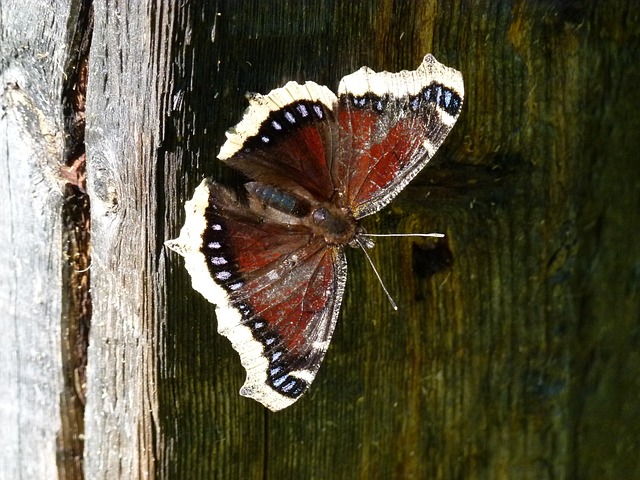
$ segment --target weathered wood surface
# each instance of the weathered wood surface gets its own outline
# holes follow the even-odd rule
[[[48,5],[43,2],[3,0],[0,4],[0,172],[0,295],[0,346],[0,479],[38,478],[79,478],[81,474],[81,448],[82,418],[79,397],[73,381],[72,361],[68,362],[73,296],[68,286],[76,266],[76,258],[71,256],[74,232],[69,230],[69,207],[77,198],[75,191],[67,186],[67,180],[74,176],[65,163],[70,156],[67,126],[64,115],[66,93],[73,75],[69,67],[77,49],[75,33],[69,30],[76,25],[78,9],[63,1]]]
[[[87,405],[85,415],[85,475],[91,479],[138,478],[155,478],[158,455],[162,453],[163,429],[159,426],[157,371],[158,360],[162,355],[160,329],[164,315],[158,308],[158,299],[163,293],[163,280],[158,278],[164,224],[162,213],[163,166],[159,157],[162,142],[161,127],[170,111],[169,99],[170,43],[173,19],[141,2],[119,5],[108,2],[95,2],[94,7],[94,29],[90,57],[87,99],[87,186],[91,201],[92,229],[92,288],[93,312],[89,342],[87,376]]]
[[[450,2],[168,2],[95,2],[95,28],[90,50],[87,101],[88,192],[92,203],[91,323],[84,459],[85,478],[328,478],[611,479],[639,477],[640,257],[638,199],[640,195],[640,92],[640,7],[631,0],[560,5],[556,2],[468,3]],[[340,78],[363,65],[390,71],[415,67],[427,51],[465,74],[466,100],[461,119],[435,160],[384,213],[364,221],[369,232],[443,231],[447,241],[436,244],[415,240],[380,240],[373,256],[401,310],[394,314],[361,254],[353,251],[343,312],[325,362],[309,394],[286,411],[273,414],[236,393],[245,375],[228,341],[216,334],[214,308],[193,291],[180,259],[164,250],[163,241],[176,235],[183,219],[182,206],[204,175],[231,182],[239,179],[214,160],[225,130],[240,119],[246,90],[265,92],[290,80],[313,80],[335,89]],[[0,310],[4,335],[0,339],[0,478],[71,478],[76,472],[56,465],[55,437],[76,410],[65,408],[65,349],[64,288],[69,268],[62,243],[63,184],[47,169],[64,162],[60,97],[70,34],[61,32],[79,12],[77,3],[65,15],[31,6],[32,22],[9,29],[18,9],[0,5],[2,116],[0,120],[0,189],[6,213],[0,217]],[[41,75],[24,83],[9,80],[35,57]]]

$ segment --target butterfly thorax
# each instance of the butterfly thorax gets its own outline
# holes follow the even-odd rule
[[[326,242],[331,245],[341,245],[353,243],[357,230],[357,226],[356,221],[352,214],[345,208],[340,208],[330,204],[317,207],[311,214],[311,218],[317,234],[324,236]]]
[[[340,207],[331,202],[316,200],[310,193],[299,191],[294,193],[281,188],[256,182],[250,182],[245,185],[246,189],[260,200],[264,206],[274,209],[279,213],[282,220],[293,225],[304,225],[310,229],[313,234],[323,237],[328,245],[342,245],[354,243],[358,230],[356,220],[346,207]]]

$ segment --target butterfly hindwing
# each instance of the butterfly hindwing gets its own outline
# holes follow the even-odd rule
[[[322,239],[312,237],[305,228],[282,223],[253,199],[242,198],[232,191],[206,179],[197,189],[192,200],[185,204],[187,217],[179,238],[169,245],[185,257],[185,264],[192,277],[194,288],[217,306],[218,333],[228,337],[237,352],[248,375],[240,394],[259,401],[274,412],[291,404],[305,392],[317,373],[335,326],[346,278],[346,264],[342,248],[327,248]]]

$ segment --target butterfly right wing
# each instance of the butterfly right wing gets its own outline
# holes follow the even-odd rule
[[[344,192],[347,202],[357,219],[372,214],[388,204],[427,163],[433,156],[452,128],[461,112],[464,94],[463,78],[461,73],[438,62],[432,55],[428,54],[416,70],[393,73],[387,72],[376,72],[366,67],[344,77],[340,83],[338,93],[338,118],[340,126],[340,150],[339,161],[334,164],[334,178],[341,180],[340,190]]]
[[[205,179],[197,189],[192,200],[186,203],[187,218],[178,239],[167,242],[168,246],[183,255],[195,289],[217,306],[218,331],[230,340],[247,372],[247,378],[240,393],[258,401],[273,411],[288,407],[303,394],[315,377],[328,346],[338,316],[346,279],[346,263],[342,247],[328,247],[323,238],[312,235],[304,226],[284,222],[249,195],[249,199],[241,198],[232,190]]]

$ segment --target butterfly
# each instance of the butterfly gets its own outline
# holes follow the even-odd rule
[[[377,72],[365,67],[341,79],[337,96],[328,88],[309,81],[303,84],[290,82],[266,95],[248,94],[249,106],[239,124],[229,131],[217,158],[251,179],[240,189],[231,189],[206,178],[196,189],[193,198],[185,203],[186,219],[178,238],[165,243],[183,257],[194,288],[217,307],[218,332],[230,340],[248,374],[239,394],[256,400],[274,412],[291,405],[307,391],[318,371],[327,350],[339,315],[347,274],[345,246],[372,247],[358,221],[384,207],[411,181],[433,156],[457,120],[463,104],[464,90],[462,73],[443,65],[428,53],[415,71]]]

